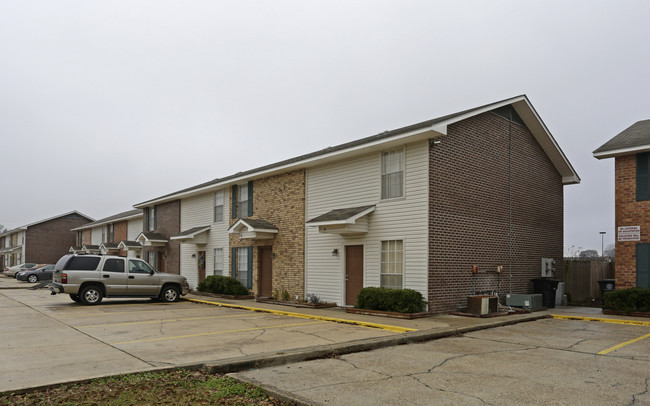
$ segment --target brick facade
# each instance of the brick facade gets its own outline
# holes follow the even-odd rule
[[[466,305],[466,298],[474,293],[474,281],[470,266],[478,265],[480,270],[489,272],[476,276],[476,291],[498,290],[502,298],[505,293],[532,293],[531,279],[540,276],[541,257],[556,259],[556,277],[563,273],[563,186],[561,176],[528,129],[493,113],[484,113],[450,125],[439,144],[430,143],[429,256],[429,310],[435,313],[454,311]],[[495,271],[498,265],[504,265],[504,273],[498,277]],[[512,191],[512,214],[510,217],[509,184]],[[512,166],[508,165],[510,153]]]
[[[55,264],[63,255],[68,253],[70,247],[76,245],[77,233],[70,230],[90,222],[90,220],[75,213],[71,214],[27,227],[25,234],[25,255],[24,262],[29,262]]]
[[[80,245],[91,245],[92,243],[92,233],[91,229],[86,229],[82,230],[82,244]]]
[[[615,158],[615,224],[616,228],[624,226],[641,226],[641,241],[615,241],[616,256],[615,269],[616,289],[636,287],[636,243],[650,243],[650,233],[646,232],[650,229],[650,201],[636,201],[636,154],[620,156]]]
[[[254,294],[258,295],[259,266],[258,247],[272,246],[272,289],[281,292],[287,289],[292,299],[297,295],[301,300],[304,296],[304,267],[305,215],[305,170],[298,170],[253,181],[253,215],[249,218],[264,220],[276,226],[280,230],[273,240],[259,240],[241,239],[235,234],[230,234],[230,247],[254,247],[253,252],[252,265],[253,279],[252,290]],[[230,227],[238,220],[230,218]]]
[[[114,236],[113,241],[108,241],[111,242],[119,242],[124,240],[128,240],[128,221],[121,221],[113,223],[114,231]]]
[[[170,273],[180,274],[180,242],[177,240],[170,240],[169,237],[180,233],[180,200],[173,201],[156,205],[157,216],[156,229],[151,231],[163,234],[168,240],[165,246],[161,247],[143,247],[142,258],[146,259],[146,252],[151,251],[158,251],[158,256],[157,258],[158,262],[157,267],[159,271]],[[142,230],[146,233],[150,230]],[[146,222],[143,222],[144,229]]]

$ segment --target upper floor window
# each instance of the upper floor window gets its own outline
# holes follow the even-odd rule
[[[403,197],[404,171],[403,149],[391,151],[382,153],[382,164],[381,197],[384,199]]]
[[[240,218],[244,218],[248,216],[248,185],[242,185],[238,188],[237,207],[237,216]]]
[[[107,242],[114,242],[114,224],[112,223],[107,225]]]
[[[636,156],[636,200],[639,201],[650,200],[650,153],[645,152],[643,153],[638,153]]]
[[[157,227],[157,205],[152,207],[146,208],[144,210],[144,231],[154,231]]]
[[[106,229],[102,227],[101,230],[101,243],[103,243],[107,242],[106,239]]]
[[[249,181],[247,184],[237,185],[233,185],[232,190],[232,218],[246,218],[253,215],[253,182]]]
[[[214,222],[222,222],[223,220],[224,202],[224,192],[225,191],[221,190],[215,193],[214,204]]]
[[[82,246],[83,244],[83,232],[82,230],[78,230],[77,233],[77,246]]]

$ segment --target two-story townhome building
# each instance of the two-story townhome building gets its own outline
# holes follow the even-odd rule
[[[615,224],[617,235],[615,246],[616,257],[615,270],[615,289],[623,289],[637,286],[641,287],[650,288],[650,215],[650,147],[650,120],[644,120],[635,123],[608,141],[593,152],[594,157],[598,159],[615,158]]]
[[[0,237],[4,239],[4,245],[0,249],[0,255],[6,267],[28,262],[39,263],[56,263],[60,257],[67,253],[70,246],[75,243],[76,235],[71,229],[94,220],[89,217],[76,211],[64,214],[35,222],[4,232]]]
[[[179,200],[181,231],[168,239],[181,242],[181,270],[195,286],[213,263],[213,272],[235,276],[256,295],[265,296],[283,290],[301,298],[311,293],[340,305],[354,305],[359,290],[366,285],[420,290],[432,312],[450,312],[466,304],[467,297],[479,290],[496,291],[501,294],[530,292],[532,279],[540,276],[540,258],[554,258],[557,272],[563,271],[563,185],[577,183],[581,180],[526,97],[520,96],[368,137],[206,183],[135,205],[144,208]],[[471,274],[475,266],[480,275]]]
[[[278,291],[286,290],[293,297],[304,297],[304,173],[302,169],[286,171],[279,166],[271,166],[218,179],[135,205],[135,207],[156,207],[173,202],[180,202],[180,231],[168,237],[168,241],[179,244],[181,274],[187,277],[191,286],[195,287],[208,275],[225,275],[234,277],[258,296],[271,297],[274,289]]]
[[[76,233],[76,244],[70,248],[69,252],[76,253],[111,254],[115,255],[135,257],[140,257],[142,246],[135,240],[142,231],[143,223],[143,214],[141,209],[134,209],[104,218],[73,229],[71,230]]]
[[[180,274],[180,242],[175,240],[171,240],[170,237],[180,232],[180,212],[181,202],[177,199],[170,199],[163,202],[152,204],[146,203],[133,206],[143,211],[143,217],[142,230],[134,240],[142,246],[141,258],[148,262],[151,266],[162,272],[175,273]]]

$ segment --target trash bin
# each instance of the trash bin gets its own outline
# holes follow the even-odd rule
[[[542,303],[544,307],[551,308],[555,308],[555,300],[556,290],[558,285],[560,281],[556,279],[548,278],[536,278],[532,280],[534,293],[542,294]]]
[[[615,289],[615,279],[602,279],[604,280],[600,280],[596,281],[598,282],[601,294],[601,307],[605,309],[605,296],[604,296],[606,292],[614,291]]]

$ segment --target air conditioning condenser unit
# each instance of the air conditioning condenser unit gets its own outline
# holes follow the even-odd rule
[[[508,306],[528,308],[530,309],[539,308],[543,306],[542,298],[542,294],[506,294],[506,303]]]

